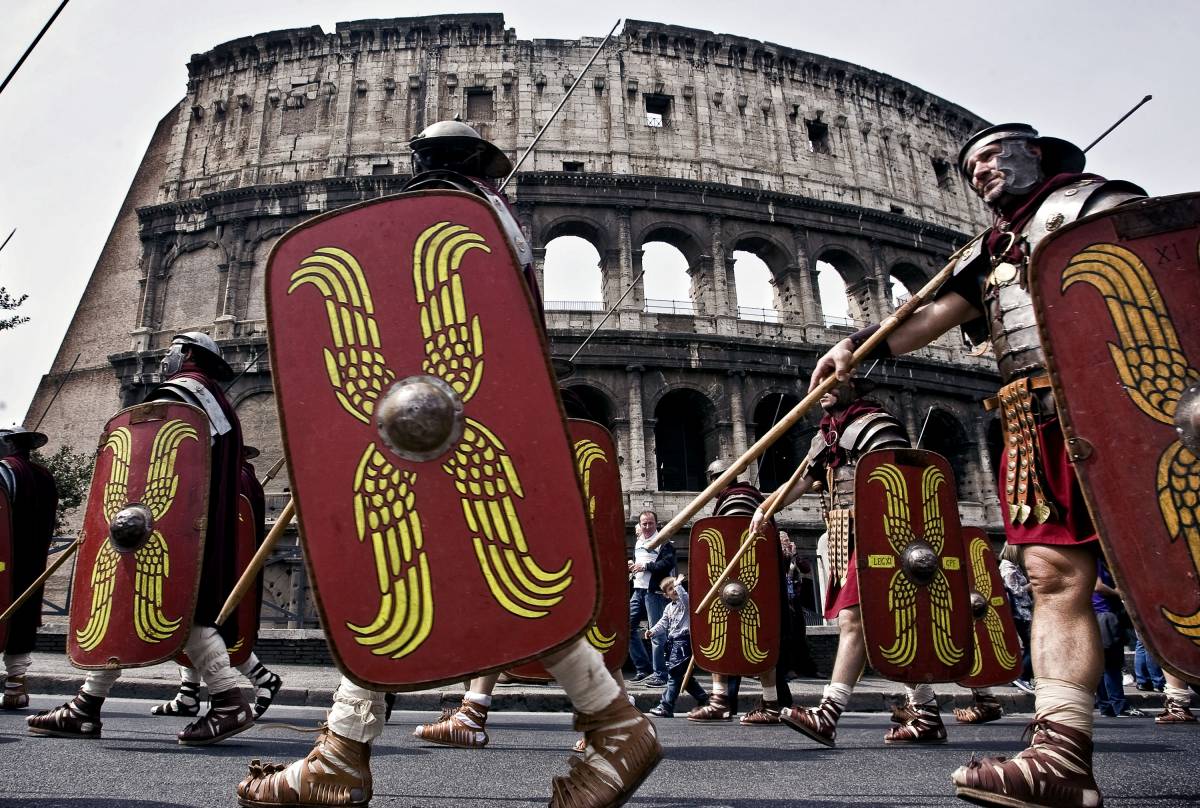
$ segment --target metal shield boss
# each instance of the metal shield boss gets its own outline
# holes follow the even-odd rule
[[[1200,193],[1143,200],[1070,223],[1040,243],[1032,258],[1030,283],[1041,336],[1068,451],[1111,570],[1140,636],[1165,668],[1196,683],[1200,678],[1200,379]]]
[[[755,675],[774,668],[780,652],[781,620],[779,550],[778,531],[768,523],[739,560],[717,596],[703,613],[696,615],[695,610],[748,537],[750,520],[749,516],[722,516],[698,519],[691,529],[688,590],[693,612],[690,618],[693,654],[699,667],[710,672],[731,675]]]
[[[108,421],[100,438],[73,577],[67,651],[74,666],[85,669],[140,667],[160,663],[176,655],[190,633],[202,565],[210,480],[210,442],[208,417],[198,408],[181,403],[151,402],[121,410]]]
[[[855,550],[863,626],[869,662],[883,677],[907,683],[954,682],[969,674],[973,661],[972,618],[967,567],[958,513],[953,474],[945,458],[928,450],[886,449],[866,453],[857,464],[855,480]]]
[[[271,251],[266,279],[269,333],[277,403],[307,568],[332,654],[342,672],[360,685],[379,690],[443,683],[520,664],[563,646],[589,629],[599,601],[597,564],[575,461],[534,306],[496,213],[475,195],[430,190],[377,200],[312,219],[285,234]]]
[[[14,591],[13,580],[13,540],[11,503],[5,490],[0,486],[0,612],[7,610],[15,598],[23,593]],[[4,648],[7,643],[9,624],[7,620],[0,623],[0,648]]]
[[[573,444],[576,471],[581,483],[600,565],[600,611],[585,635],[587,641],[603,655],[606,668],[611,671],[619,670],[627,659],[629,644],[629,616],[628,573],[626,559],[624,510],[616,449],[610,433],[601,424],[581,419],[568,419],[567,424]],[[552,678],[540,662],[531,662],[513,669],[512,673],[519,677],[548,680]]]
[[[1010,602],[999,571],[999,566],[986,535],[980,527],[963,528],[962,535],[966,550],[970,580],[970,596],[974,633],[974,648],[973,663],[967,677],[958,681],[962,687],[983,688],[1010,683],[1020,676],[1023,657]]]

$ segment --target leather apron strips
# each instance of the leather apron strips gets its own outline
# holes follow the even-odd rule
[[[1007,455],[1007,472],[1005,487],[1009,521],[1014,524],[1025,524],[1032,516],[1037,524],[1043,524],[1056,514],[1055,507],[1046,495],[1041,472],[1042,462],[1037,432],[1036,407],[1032,390],[1046,385],[1022,377],[1003,387],[998,396],[1002,427]]]

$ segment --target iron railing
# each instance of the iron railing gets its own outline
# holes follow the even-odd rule
[[[605,309],[602,301],[584,300],[544,300],[543,307],[547,311],[603,312]]]

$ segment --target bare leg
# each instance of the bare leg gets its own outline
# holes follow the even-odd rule
[[[821,704],[814,708],[785,708],[780,712],[783,723],[814,740],[831,747],[835,745],[837,722],[848,703],[854,688],[861,676],[866,664],[866,653],[860,607],[854,606],[843,610],[838,614],[839,642],[830,683],[825,687]]]
[[[1090,603],[1096,575],[1096,559],[1090,549],[1078,546],[1027,546],[1024,557],[1034,596],[1031,647],[1037,680],[1035,698],[1036,712],[1030,746],[1013,758],[989,757],[973,761],[952,773],[957,795],[977,803],[1003,805],[1062,805],[1097,806],[1102,801],[1092,768],[1093,692],[1101,674],[1103,662],[1098,625]]]

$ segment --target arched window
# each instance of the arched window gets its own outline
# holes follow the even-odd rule
[[[612,404],[607,395],[593,387],[583,384],[574,384],[564,388],[562,398],[567,417],[593,421],[600,424],[611,432],[613,428]]]
[[[818,261],[818,288],[825,326],[848,326],[853,324],[849,312],[849,304],[845,281],[840,274],[832,265],[822,261]]]
[[[772,322],[779,322],[779,316],[774,306],[775,295],[770,268],[764,260],[754,253],[736,249],[732,254],[734,262],[734,277],[739,318]]]
[[[813,423],[803,420],[790,428],[779,440],[769,447],[760,459],[757,487],[764,492],[771,492],[786,483],[805,456],[817,427]],[[755,440],[761,439],[772,427],[786,416],[800,401],[799,397],[789,394],[774,393],[765,396],[754,410]]]
[[[542,294],[546,310],[565,310],[600,311],[604,310],[600,264],[600,254],[592,243],[578,236],[564,235],[551,240],[546,247]]]
[[[691,295],[687,259],[677,247],[661,240],[643,243],[642,265],[645,272],[642,280],[645,300],[645,311],[653,313],[676,314],[695,314],[695,308]]]
[[[924,435],[913,436],[914,445],[919,438],[921,448],[931,450],[946,457],[956,478],[956,493],[960,500],[979,501],[980,495],[972,475],[972,445],[968,445],[968,440],[964,429],[952,415],[935,407],[923,415]]]
[[[893,307],[898,308],[906,302],[911,297],[911,293],[907,286],[897,278],[893,276],[890,280],[890,294]]]
[[[695,390],[682,389],[669,392],[659,401],[655,409],[655,450],[658,466],[658,491],[701,491],[706,486],[705,471],[707,464],[717,457],[718,439],[715,421],[715,409],[709,399]]]

